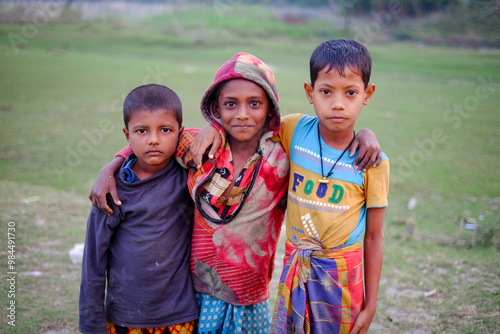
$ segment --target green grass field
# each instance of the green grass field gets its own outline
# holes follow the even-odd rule
[[[206,10],[189,15],[161,15],[130,25],[115,21],[72,21],[40,25],[28,35],[30,23],[0,22],[0,121],[4,128],[0,134],[0,205],[2,274],[0,283],[1,333],[43,333],[52,329],[65,329],[76,334],[80,267],[69,262],[68,251],[73,245],[84,241],[86,220],[90,204],[86,197],[100,168],[126,143],[122,130],[121,102],[132,88],[145,83],[159,83],[173,88],[183,100],[186,127],[202,127],[205,122],[199,112],[199,102],[219,66],[238,51],[249,51],[271,65],[276,76],[282,113],[314,113],[303,93],[303,83],[308,80],[308,62],[311,52],[322,39],[343,37],[340,31],[315,23],[293,26],[282,23],[259,24],[259,20],[238,20]],[[391,187],[386,219],[386,248],[378,311],[370,333],[496,333],[500,324],[500,113],[500,50],[471,50],[388,43],[367,45],[373,57],[372,81],[378,87],[370,104],[364,108],[357,125],[358,130],[366,127],[374,130],[391,162]],[[482,215],[478,230],[470,231],[461,228],[460,218],[477,218]],[[15,233],[15,267],[8,268],[9,251],[8,232]],[[261,7],[247,9],[246,15],[270,20]],[[15,327],[9,325],[11,311],[6,308],[15,300]],[[418,204],[414,210],[407,210],[409,198],[417,198]],[[17,273],[14,286],[6,280],[14,269]],[[183,29],[174,34],[173,22]]]

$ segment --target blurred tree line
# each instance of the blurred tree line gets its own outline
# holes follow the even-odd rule
[[[384,11],[397,7],[402,15],[409,16],[419,16],[438,10],[458,5],[463,5],[471,0],[283,0],[283,2],[303,6],[322,6],[329,5],[330,7],[337,6],[347,12],[351,12],[351,14],[367,14],[373,11]],[[485,2],[489,2],[491,0],[482,0]]]
[[[494,11],[498,11],[500,7],[500,0],[277,0],[200,0],[205,3],[235,3],[277,5],[295,5],[303,7],[323,7],[327,6],[339,10],[341,14],[350,15],[361,15],[368,14],[375,11],[385,11],[397,8],[399,13],[404,16],[409,17],[419,17],[437,11],[452,9],[470,10],[473,11],[479,8],[493,8]]]

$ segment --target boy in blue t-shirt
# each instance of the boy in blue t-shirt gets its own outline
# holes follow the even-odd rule
[[[311,56],[310,63],[311,82],[304,84],[307,100],[313,105],[316,116],[294,114],[283,117],[280,138],[290,159],[290,174],[286,223],[287,233],[286,251],[275,311],[273,330],[277,334],[298,332],[323,333],[366,333],[375,314],[383,259],[384,238],[383,233],[383,222],[389,186],[389,161],[382,152],[382,161],[377,167],[358,173],[354,165],[355,157],[349,157],[347,153],[355,139],[354,126],[363,106],[368,104],[375,90],[375,86],[369,83],[371,71],[371,58],[366,48],[356,41],[339,39],[326,41],[318,46]],[[364,232],[364,252],[359,245],[359,241]],[[365,291],[363,287],[363,266],[364,274]]]
[[[182,106],[179,97],[167,87],[151,84],[134,88],[124,100],[124,133],[134,153],[129,156],[115,175],[117,187],[124,202],[120,207],[109,201],[114,213],[107,215],[93,206],[89,214],[82,269],[79,330],[84,334],[129,333],[144,332],[153,333],[193,333],[195,321],[199,315],[199,308],[195,297],[189,269],[189,253],[193,222],[193,204],[186,184],[188,172],[175,162],[174,154],[182,128]]]

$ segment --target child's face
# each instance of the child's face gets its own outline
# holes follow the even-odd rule
[[[231,139],[241,142],[246,142],[250,144],[258,143],[262,134],[269,112],[269,103],[267,94],[261,87],[253,82],[243,79],[233,79],[225,83],[219,94],[217,110],[223,126],[229,135]]]
[[[181,129],[173,111],[162,109],[151,111],[144,111],[134,112],[131,117],[127,127],[122,128],[133,151],[138,158],[136,166],[153,173],[158,171],[167,166],[176,149],[179,136]]]
[[[352,133],[356,120],[361,110],[362,106],[367,104],[371,98],[375,89],[375,85],[369,85],[365,90],[363,81],[360,75],[353,71],[347,66],[345,69],[345,77],[340,75],[337,71],[333,70],[327,71],[325,67],[319,72],[314,87],[308,82],[304,86],[309,103],[313,104],[315,112],[320,121],[320,126],[332,132],[347,132]]]

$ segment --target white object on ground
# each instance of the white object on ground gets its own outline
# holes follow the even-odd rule
[[[84,243],[76,243],[73,248],[69,250],[69,256],[73,264],[80,264],[82,263],[84,247]]]

